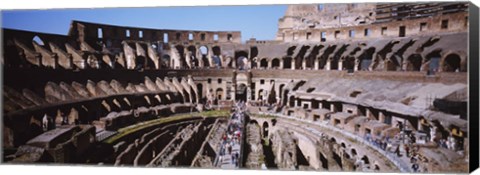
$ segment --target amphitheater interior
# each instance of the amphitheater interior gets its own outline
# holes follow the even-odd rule
[[[207,31],[152,29],[72,21],[67,35],[60,35],[3,28],[3,49],[2,64],[4,73],[3,100],[3,160],[10,164],[38,163],[107,165],[111,166],[188,167],[221,168],[219,156],[234,106],[244,103],[239,162],[234,168],[328,171],[395,172],[464,172],[468,170],[467,69],[468,3],[450,3],[289,5],[284,17],[279,20],[278,32],[275,39],[265,41],[253,39],[242,42],[240,31]]]

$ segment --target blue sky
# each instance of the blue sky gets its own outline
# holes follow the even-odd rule
[[[242,31],[242,41],[247,40],[253,36],[259,40],[269,40],[274,39],[278,24],[278,19],[283,16],[287,7],[284,5],[264,5],[262,6],[220,6],[198,7],[161,7],[139,8],[107,8],[85,9],[25,10],[6,10],[2,11],[2,26],[1,27],[67,35],[71,20],[76,20],[125,26],[140,27],[162,29],[209,30],[216,31],[229,30]]]

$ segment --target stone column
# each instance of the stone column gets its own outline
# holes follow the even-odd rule
[[[358,69],[360,61],[357,59],[355,59],[354,67],[354,71],[358,71]]]
[[[305,71],[306,67],[306,59],[303,59],[302,62],[302,69],[304,69]]]
[[[232,86],[233,89],[231,93],[231,96],[234,102],[236,100],[237,84],[236,77],[237,73],[236,70],[233,70],[232,84],[233,88]]]
[[[330,67],[331,63],[330,59],[327,59],[324,69],[327,70],[331,70],[331,67],[330,69],[331,65]]]
[[[379,121],[383,123],[385,122],[385,114],[384,116],[383,112],[379,111]]]
[[[336,112],[336,110],[334,104],[330,104],[330,111],[332,112]]]
[[[319,59],[317,58],[315,58],[314,63],[314,70],[319,70]]]
[[[340,61],[339,59],[338,64],[338,70],[341,70],[339,71],[343,70],[343,61]]]
[[[291,69],[294,70],[295,70],[295,60],[296,59],[292,58],[291,63]]]

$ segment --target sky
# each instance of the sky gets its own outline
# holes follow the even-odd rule
[[[254,37],[258,40],[273,40],[277,31],[278,25],[278,19],[284,15],[287,7],[286,5],[263,5],[259,6],[220,6],[178,7],[160,7],[138,8],[103,8],[81,9],[61,9],[39,10],[2,10],[2,27],[7,28],[67,35],[71,21],[75,20],[116,25],[125,26],[159,29],[201,30],[218,31],[241,31],[242,35],[242,42]]]

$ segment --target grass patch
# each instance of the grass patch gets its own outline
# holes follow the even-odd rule
[[[114,142],[123,137],[132,133],[134,133],[149,127],[160,124],[183,119],[190,118],[194,116],[211,117],[229,117],[230,113],[229,111],[225,110],[220,110],[218,111],[207,111],[201,112],[189,113],[174,115],[164,118],[157,119],[146,121],[132,125],[119,129],[117,134],[105,140],[104,142],[110,144],[114,143]]]

